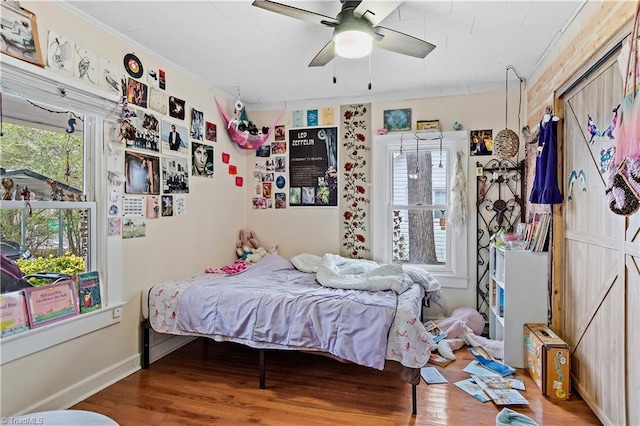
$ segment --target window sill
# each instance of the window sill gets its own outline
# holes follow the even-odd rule
[[[114,318],[116,309],[121,308],[126,302],[120,302],[96,311],[80,315],[48,325],[4,337],[0,341],[1,346],[0,357],[0,366],[4,364],[81,336],[120,322],[121,314]]]

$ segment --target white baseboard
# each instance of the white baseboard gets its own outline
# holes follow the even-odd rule
[[[175,335],[177,336],[172,336],[150,347],[149,362],[152,363],[158,360],[172,352],[176,350],[197,338],[193,336],[179,336]]]
[[[52,410],[67,409],[93,395],[103,389],[111,385],[140,370],[140,355],[133,355],[119,363],[111,366],[88,377],[83,380],[52,395],[45,399],[35,403],[15,415],[23,415],[29,413]]]

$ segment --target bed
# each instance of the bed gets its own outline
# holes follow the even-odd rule
[[[433,302],[441,304],[440,284],[423,270],[395,265],[381,265],[371,261],[348,259],[335,255],[316,256],[303,254],[288,260],[276,254],[270,254],[237,274],[218,274],[202,273],[157,284],[143,291],[143,368],[149,367],[149,327],[156,332],[177,335],[207,337],[216,341],[230,341],[258,349],[260,354],[260,388],[265,388],[264,350],[299,350],[326,354],[336,359],[377,369],[394,371],[413,387],[413,414],[417,413],[416,386],[420,381],[420,368],[424,366],[435,346],[420,319],[423,303]]]

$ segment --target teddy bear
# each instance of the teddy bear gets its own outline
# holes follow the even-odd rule
[[[236,244],[236,252],[238,257],[245,259],[252,254],[252,249],[256,249],[260,246],[258,242],[257,238],[254,232],[248,229],[241,229],[239,232],[239,238]]]

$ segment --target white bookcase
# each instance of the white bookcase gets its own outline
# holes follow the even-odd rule
[[[520,369],[524,367],[523,348],[523,326],[527,323],[547,323],[548,303],[548,252],[534,252],[527,250],[514,250],[496,247],[492,243],[490,247],[489,272],[489,325],[490,339],[504,340],[504,363]]]

